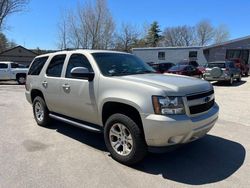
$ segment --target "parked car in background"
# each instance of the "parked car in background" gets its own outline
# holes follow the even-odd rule
[[[229,60],[234,62],[236,67],[240,69],[241,71],[241,75],[244,76],[242,75],[248,76],[249,70],[249,65],[245,63],[246,62],[242,59],[238,58],[231,58],[233,59],[229,59]]]
[[[15,80],[20,84],[25,84],[27,72],[28,72],[28,68],[24,68],[26,67],[23,65],[18,64],[13,62],[0,62],[0,81]]]
[[[190,65],[196,68],[197,68],[199,73],[197,74],[201,75],[199,74],[203,75],[205,71],[205,67],[201,65],[199,65],[197,61],[190,61],[184,60],[176,64],[179,65]]]
[[[191,65],[176,65],[172,67],[166,72],[170,73],[183,75],[196,77],[201,78],[202,78],[202,74],[199,70],[199,69]]]
[[[200,65],[196,62],[198,61],[190,61],[184,60],[176,64],[179,65],[191,65],[195,67],[198,67]]]
[[[209,62],[206,66],[206,70],[203,76],[204,79],[208,81],[227,81],[228,83],[228,84],[232,85],[234,80],[237,79],[237,81],[241,81],[241,70],[234,65],[236,64],[232,61],[216,61],[214,62]]]
[[[175,66],[175,64],[170,62],[167,62],[163,63],[159,63],[151,64],[150,66],[154,68],[158,73],[164,73],[168,71],[171,67]]]

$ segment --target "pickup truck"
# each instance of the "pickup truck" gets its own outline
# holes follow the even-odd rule
[[[0,62],[0,81],[12,80],[16,80],[19,84],[25,84],[26,81],[26,77],[28,70],[29,69],[24,67],[26,66],[22,65],[12,62]]]
[[[50,126],[53,121],[51,123],[51,118],[92,131],[103,133],[106,146],[112,157],[123,164],[130,165],[134,164],[142,160],[148,151],[161,151],[167,147],[180,144],[184,144],[202,138],[213,127],[218,117],[219,108],[215,101],[213,86],[208,82],[200,79],[179,75],[167,74],[165,75],[156,73],[154,69],[133,55],[126,53],[110,51],[90,50],[74,50],[72,51],[62,51],[43,55],[35,58],[32,63],[29,70],[26,83],[25,92],[27,100],[32,104],[34,117],[38,125],[43,126]]]

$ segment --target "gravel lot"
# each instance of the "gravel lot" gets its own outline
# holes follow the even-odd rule
[[[250,150],[250,77],[243,79],[242,83],[231,86],[225,86],[221,84],[214,84],[215,87],[216,99],[220,106],[220,117],[217,124],[207,136],[200,140],[184,146],[177,150],[163,154],[149,154],[143,162],[132,168],[124,166],[114,161],[109,155],[105,148],[104,141],[101,134],[95,134],[63,123],[55,122],[51,128],[44,128],[37,126],[33,117],[31,105],[26,100],[24,94],[24,86],[19,86],[12,82],[0,83],[0,187],[5,188],[26,187],[30,188],[37,187],[50,187],[54,188],[59,187],[167,187],[186,187],[198,185],[205,187],[249,187],[250,183],[250,158],[247,154]]]

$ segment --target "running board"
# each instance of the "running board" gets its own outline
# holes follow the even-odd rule
[[[50,113],[49,116],[54,119],[70,124],[74,126],[88,130],[94,132],[101,133],[102,131],[100,127],[100,129],[98,128],[93,127],[89,125],[84,124],[79,122],[77,122],[73,120],[71,120],[67,118],[63,117],[53,114]]]

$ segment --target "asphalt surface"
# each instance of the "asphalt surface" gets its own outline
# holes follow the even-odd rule
[[[11,82],[0,82],[0,188],[6,188],[25,187],[29,188],[50,187],[54,188],[75,187],[184,187],[194,186],[209,187],[249,187],[250,183],[250,158],[247,154],[250,150],[250,77],[243,79],[242,83],[231,86],[225,86],[221,84],[214,84],[216,96],[216,100],[220,106],[220,116],[218,121],[208,136],[178,149],[164,154],[149,154],[143,162],[133,167],[129,167],[119,164],[110,157],[105,147],[102,135],[88,132],[84,130],[59,122],[54,122],[50,128],[45,128],[37,126],[33,117],[31,105],[26,100],[24,94],[24,86],[19,86]]]

